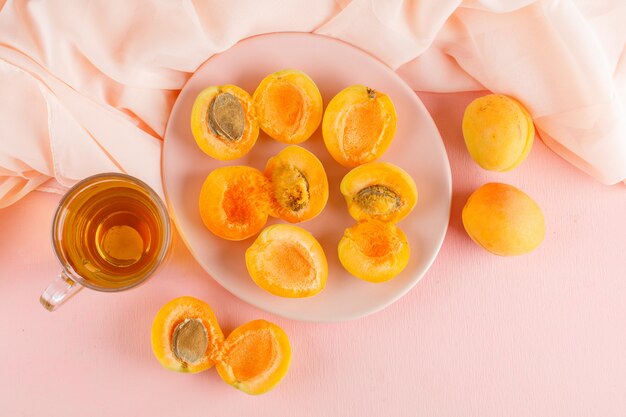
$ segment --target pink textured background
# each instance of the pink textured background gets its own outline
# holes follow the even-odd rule
[[[0,210],[0,340],[0,416],[203,416],[212,415],[265,416],[476,416],[623,417],[626,413],[626,186],[605,187],[570,166],[537,141],[527,161],[511,173],[500,174],[485,172],[472,162],[463,145],[459,125],[465,105],[478,94],[444,95],[420,94],[442,133],[452,167],[454,196],[449,231],[438,258],[423,280],[406,296],[380,313],[353,322],[325,325],[289,321],[248,306],[221,288],[199,267],[179,240],[175,244],[170,262],[151,282],[137,289],[116,295],[85,291],[53,315],[38,305],[38,296],[58,268],[49,244],[49,226],[58,196],[37,192],[8,209]],[[195,376],[164,371],[152,356],[149,335],[152,318],[163,303],[179,295],[192,295],[210,302],[225,332],[255,317],[274,321],[286,330],[291,340],[294,356],[289,374],[276,389],[261,397],[250,397],[223,383],[213,369]],[[532,254],[516,258],[494,257],[472,243],[461,228],[460,213],[468,194],[487,181],[504,181],[525,190],[544,210],[548,231],[544,244]]]

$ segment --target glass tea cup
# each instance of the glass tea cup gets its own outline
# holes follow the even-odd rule
[[[128,175],[116,173],[105,173],[89,177],[75,184],[61,200],[54,215],[52,227],[52,240],[54,252],[62,267],[61,273],[51,283],[40,297],[41,304],[49,311],[53,311],[84,287],[106,292],[116,292],[126,290],[145,282],[163,262],[168,252],[171,240],[171,226],[166,206],[155,192],[144,182]]]

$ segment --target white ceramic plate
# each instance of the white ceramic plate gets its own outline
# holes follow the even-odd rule
[[[447,230],[451,200],[451,177],[448,159],[437,128],[421,101],[394,71],[363,51],[335,39],[307,33],[278,33],[245,39],[223,53],[213,56],[196,71],[182,90],[173,108],[166,131],[162,163],[162,171],[168,206],[175,223],[189,249],[200,264],[216,281],[239,298],[264,310],[292,319],[327,322],[354,319],[380,310],[406,294],[424,275],[437,255]],[[312,137],[301,145],[314,153],[324,164],[329,180],[330,194],[327,206],[317,218],[298,224],[312,233],[322,244],[329,262],[329,275],[326,288],[316,296],[303,299],[286,299],[268,293],[256,286],[249,276],[245,265],[244,254],[255,238],[233,243],[214,236],[203,224],[199,214],[198,199],[201,186],[207,175],[217,167],[232,165],[247,165],[263,170],[267,159],[287,146],[261,134],[250,154],[236,160],[223,163],[204,154],[197,146],[190,131],[190,112],[194,99],[203,88],[213,85],[236,84],[252,94],[262,78],[275,71],[289,68],[300,69],[308,74],[318,85],[326,105],[337,92],[352,84],[362,84],[387,93],[395,104],[398,116],[397,132],[391,146],[380,160],[394,163],[407,171],[416,182],[419,196],[416,209],[398,225],[407,235],[411,250],[411,258],[405,270],[391,281],[379,284],[365,282],[348,274],[338,260],[337,245],[345,229],[356,222],[348,215],[345,202],[339,191],[339,183],[348,170],[334,161],[323,144],[320,127]],[[268,225],[276,223],[276,219],[270,219]]]

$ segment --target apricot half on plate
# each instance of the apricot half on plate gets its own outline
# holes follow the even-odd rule
[[[326,147],[333,158],[343,166],[352,167],[378,159],[387,149],[391,143],[395,134],[397,119],[395,108],[389,96],[381,92],[362,85],[353,85],[339,92],[329,103],[324,113],[322,128],[323,137]]]
[[[284,331],[274,324],[263,320],[255,320],[238,327],[228,336],[223,345],[222,354],[223,360],[217,362],[216,369],[223,380],[229,384],[249,394],[261,394],[273,388],[286,374],[289,368],[291,353],[289,341]]]
[[[307,231],[294,225],[278,224],[265,228],[255,241],[247,250],[245,255],[247,268],[252,279],[261,288],[275,295],[291,298],[298,298],[312,296],[320,292],[325,286],[328,274],[328,266],[325,254],[320,243]]]
[[[201,218],[209,230],[219,237],[230,240],[243,240],[256,234],[263,228],[267,221],[269,209],[269,181],[259,170],[245,166],[218,167],[207,176],[200,193],[199,204]]]
[[[157,314],[153,322],[151,336],[153,353],[159,362],[166,368],[179,372],[196,373],[208,369],[213,366],[217,350],[224,338],[212,309],[205,303],[192,297],[180,297],[169,302],[163,306]]]
[[[300,143],[308,139],[318,127],[321,121],[323,109],[322,97],[314,81],[304,72],[296,70],[283,70],[271,74],[265,77],[255,91],[253,97],[261,129],[272,138],[285,143],[292,144]]]
[[[329,193],[328,180],[323,165],[315,155],[300,146],[293,145],[285,148],[275,156],[269,159],[266,166],[265,174],[270,181],[270,187],[271,215],[293,223],[310,219],[318,215],[324,208],[327,202]]]
[[[360,166],[351,170],[342,180],[340,186],[340,191],[345,198],[350,215],[358,221],[370,219],[396,222],[407,216],[413,209],[417,201],[418,193],[415,183],[410,175],[400,168],[392,164],[383,162],[372,162]]]
[[[259,135],[259,128],[254,107],[250,95],[244,90],[234,85],[211,86],[200,92],[193,105],[191,115],[191,130],[197,144],[205,153],[214,158],[221,160],[232,160],[244,156],[254,145]]]
[[[367,220],[358,223],[346,230],[338,246],[338,253],[340,262],[348,272],[358,278],[371,282],[382,282],[390,280],[401,272],[407,266],[410,255],[410,250],[406,235],[395,224],[376,220]]]

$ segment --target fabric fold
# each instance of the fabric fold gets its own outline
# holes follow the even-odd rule
[[[60,190],[89,175],[106,171],[121,171],[139,177],[162,194],[160,168],[162,137],[174,99],[190,75],[202,62],[248,36],[277,31],[310,31],[344,40],[372,54],[391,67],[416,91],[452,92],[485,89],[514,96],[528,107],[540,136],[557,154],[606,185],[626,180],[626,25],[626,4],[617,0],[586,1],[582,0],[322,0],[314,2],[269,0],[228,2],[192,0],[158,2],[131,0],[122,3],[66,1],[61,3],[9,0],[0,4],[0,207],[8,206],[35,189]]]

